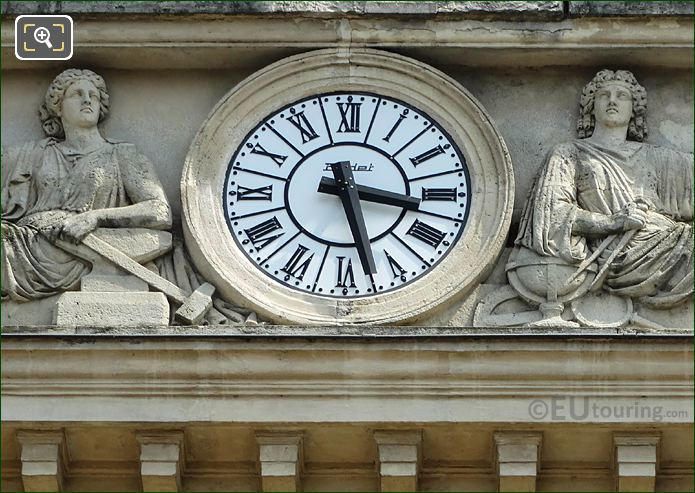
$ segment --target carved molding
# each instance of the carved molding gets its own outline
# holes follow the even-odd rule
[[[335,421],[433,422],[442,421],[521,422],[534,423],[553,422],[553,414],[533,417],[528,413],[530,404],[539,397],[549,407],[554,399],[569,406],[569,399],[579,399],[575,405],[611,406],[616,405],[660,408],[659,423],[686,423],[692,421],[692,337],[651,337],[627,336],[623,339],[588,337],[495,337],[479,338],[352,340],[324,338],[312,341],[296,337],[255,339],[248,334],[232,339],[175,337],[134,340],[82,336],[77,339],[3,337],[3,419],[49,421],[160,420],[176,422],[197,420],[202,416],[219,420],[305,421],[307,406],[315,406]],[[566,422],[623,422],[625,417],[564,414]],[[646,413],[628,418],[633,422],[654,423],[654,417]],[[106,417],[101,410],[116,398],[122,404]],[[250,405],[230,408],[222,397],[233,398]],[[394,403],[419,403],[423,406],[393,404],[386,413],[381,406],[385,398]],[[267,406],[262,417],[253,411],[258,405]],[[150,378],[154,371],[161,378],[155,381]],[[425,405],[437,398],[438,406]],[[343,406],[348,397],[354,406]]]

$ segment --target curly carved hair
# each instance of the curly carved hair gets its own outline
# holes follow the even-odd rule
[[[589,138],[593,133],[595,125],[594,108],[595,94],[600,87],[611,82],[620,82],[626,85],[630,90],[633,98],[632,115],[629,121],[627,139],[642,142],[647,136],[646,114],[647,98],[645,87],[641,86],[630,71],[622,70],[615,71],[607,70],[601,70],[595,76],[583,89],[580,103],[579,116],[577,124],[578,138]]]
[[[103,78],[91,70],[71,69],[67,69],[59,74],[52,82],[46,93],[44,102],[39,109],[39,115],[44,132],[50,137],[55,137],[61,139],[65,137],[61,117],[59,116],[65,92],[71,84],[79,80],[85,79],[93,83],[99,92],[100,98],[99,123],[107,116],[109,108],[109,97],[106,85]]]

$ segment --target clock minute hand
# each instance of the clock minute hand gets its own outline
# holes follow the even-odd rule
[[[420,199],[407,195],[383,190],[372,187],[361,185],[354,185],[358,193],[359,199],[367,201],[400,207],[409,210],[419,211]],[[335,179],[326,177],[322,177],[318,188],[318,192],[336,195],[339,195],[339,187]]]
[[[367,233],[358,193],[349,161],[340,161],[342,162],[329,163],[333,172],[338,190],[337,194],[341,199],[343,206],[358,252],[363,269],[366,274],[371,274],[376,273],[376,267],[368,235]]]

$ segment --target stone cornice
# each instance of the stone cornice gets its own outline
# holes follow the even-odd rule
[[[314,328],[314,336],[255,335],[238,329],[237,336],[199,336],[172,337],[93,335],[52,336],[20,335],[3,336],[2,366],[3,420],[10,421],[196,421],[306,421],[317,415],[330,416],[330,421],[431,422],[464,421],[497,422],[554,422],[551,414],[533,418],[528,409],[538,399],[550,407],[559,401],[566,421],[625,422],[625,416],[565,416],[570,404],[659,409],[659,421],[678,423],[692,422],[693,367],[691,338],[685,334],[666,336],[540,336],[372,337],[321,337]],[[654,422],[652,414],[627,419],[636,422]],[[384,412],[383,401],[399,402]],[[253,410],[261,404],[265,410],[261,415]],[[114,412],[103,413],[105,406]]]
[[[16,14],[129,15],[138,14],[161,15],[259,15],[345,16],[376,15],[403,16],[430,16],[428,15],[542,18],[559,18],[570,16],[685,16],[694,14],[692,2],[676,2],[554,1],[505,1],[501,2],[477,1],[434,1],[422,2],[400,1],[334,1],[196,1],[157,2],[147,1],[104,1],[98,2],[52,1],[41,2],[31,1],[4,1],[0,10],[1,14]]]
[[[66,66],[97,64],[101,67],[132,69],[182,69],[187,68],[221,69],[245,67],[255,69],[293,53],[337,46],[351,46],[398,50],[401,54],[424,59],[430,63],[454,66],[592,66],[615,63],[616,58],[631,66],[649,66],[691,68],[693,61],[693,25],[688,17],[650,17],[603,18],[599,17],[519,22],[510,20],[454,19],[439,17],[416,19],[393,17],[321,18],[309,17],[235,16],[215,18],[179,16],[101,17],[75,19],[75,54]],[[14,31],[13,20],[7,18],[2,24],[3,69],[34,69],[54,67],[56,62],[20,62],[13,55]]]
[[[675,338],[687,341],[694,336],[693,330],[682,329],[655,330],[643,328],[589,328],[569,329],[565,328],[437,327],[401,326],[397,327],[381,326],[299,326],[277,325],[229,325],[221,326],[120,327],[7,326],[2,328],[2,338],[35,338],[56,337],[60,338],[89,337],[105,339],[134,337],[183,338],[254,338],[263,339],[272,338],[287,339],[306,338],[310,339],[325,338],[346,341],[352,339],[413,339],[432,338],[440,341],[453,338],[461,340],[511,338],[521,341],[528,341],[535,338],[542,339],[670,339]]]

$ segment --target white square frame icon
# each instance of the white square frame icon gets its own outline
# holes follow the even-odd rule
[[[20,15],[15,19],[14,48],[16,58],[20,60],[29,61],[49,61],[68,60],[72,58],[74,46],[74,25],[71,16],[63,14],[29,14],[25,15]],[[19,50],[19,29],[18,29],[21,20],[29,18],[38,18],[44,18],[49,17],[67,21],[70,27],[70,34],[69,51],[65,56],[55,57],[25,57],[20,55]]]

